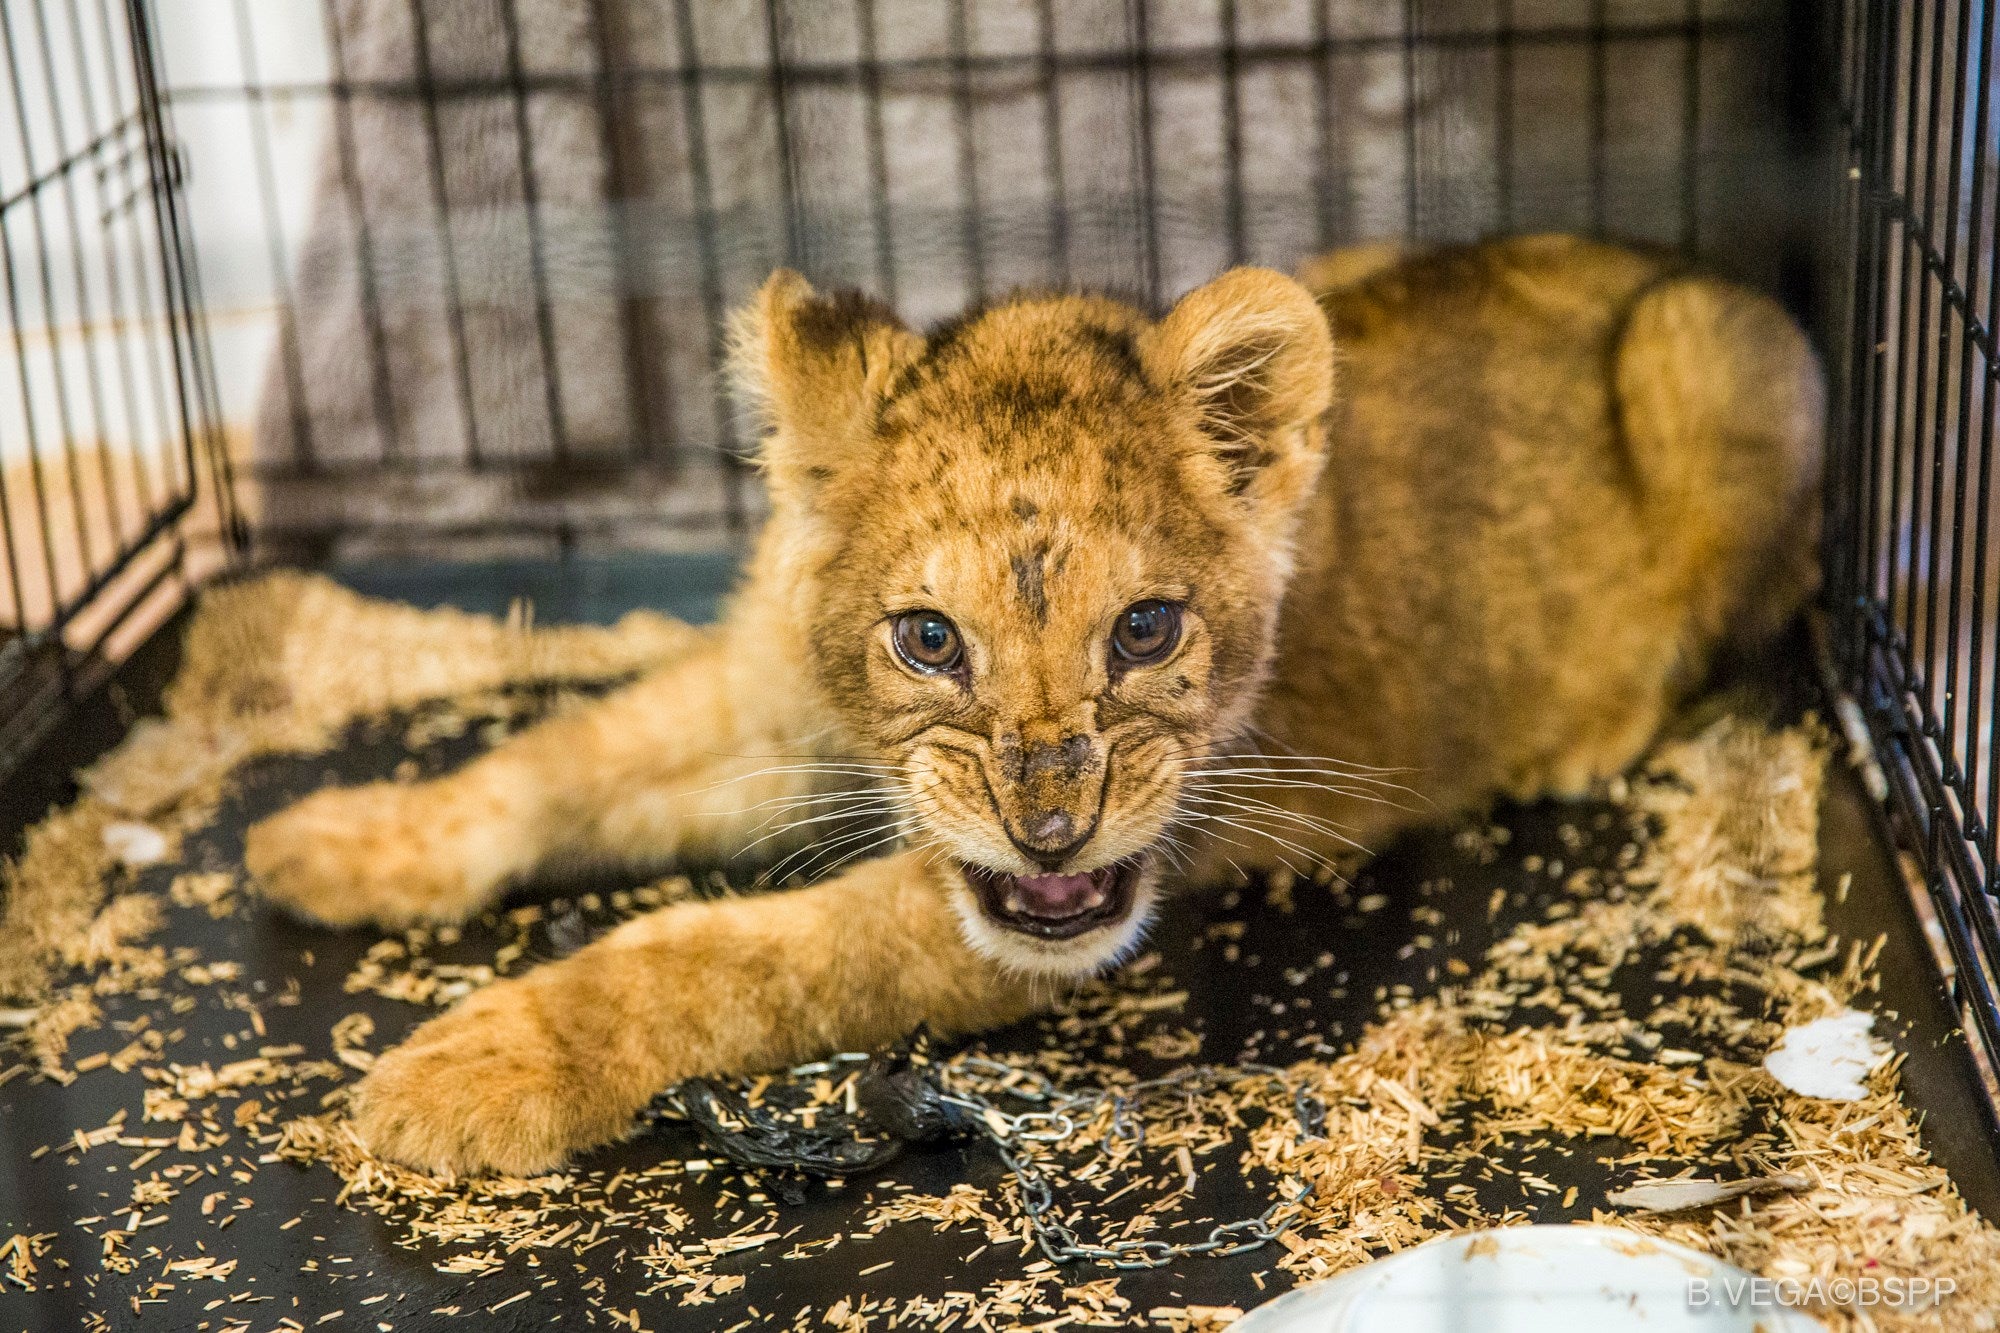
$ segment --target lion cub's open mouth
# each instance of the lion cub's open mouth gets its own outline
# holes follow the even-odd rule
[[[985,914],[998,925],[1046,939],[1067,939],[1122,920],[1131,912],[1142,860],[1133,858],[1083,873],[1016,875],[970,865],[961,866],[967,881],[974,890]]]

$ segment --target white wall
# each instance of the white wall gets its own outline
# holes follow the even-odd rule
[[[330,101],[321,88],[330,78],[322,0],[156,0],[173,129],[187,153],[186,201],[199,264],[226,421],[238,427],[248,420],[266,358],[275,336],[277,304],[303,233],[312,173]],[[249,88],[263,89],[263,96],[246,96]]]
[[[5,213],[5,236],[13,260],[12,306],[1,307],[0,461],[22,464],[34,439],[51,458],[65,437],[143,454],[163,484],[176,478],[178,463],[160,447],[173,439],[174,374],[163,344],[161,266],[142,138],[131,118],[138,104],[122,5],[115,0],[0,0],[15,59],[0,67],[0,199],[14,201]],[[186,198],[227,419],[244,419],[273,335],[283,263],[274,260],[273,235],[288,255],[302,225],[312,162],[326,107],[326,46],[321,0],[156,0],[157,38],[172,97],[171,122],[186,170]],[[257,135],[269,136],[268,175],[260,177]],[[242,93],[253,83],[270,90],[261,100]],[[29,198],[21,192],[36,179],[44,182]]]

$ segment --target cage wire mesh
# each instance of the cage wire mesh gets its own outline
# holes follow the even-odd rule
[[[920,324],[1017,285],[1080,283],[1159,302],[1238,261],[1292,267],[1318,247],[1370,237],[1468,238],[1499,230],[1571,227],[1689,247],[1768,280],[1784,243],[1796,164],[1784,140],[1786,9],[1763,0],[490,0],[176,0],[162,34],[232,436],[265,549],[292,556],[714,546],[743,533],[759,502],[720,378],[727,316],[779,264],[886,298]]]
[[[2000,174],[1992,72],[1996,16],[1992,0],[1906,5],[1851,0],[1839,9],[1838,68],[1846,173],[1841,230],[1849,266],[1836,339],[1836,420],[1828,479],[1827,579],[1839,653],[1912,846],[1921,860],[1967,1028],[1989,1060],[2000,1047],[2000,926],[1993,885],[2000,789],[1994,770],[1995,680],[2000,664],[2000,573],[1995,561],[1993,447],[2000,359],[1994,344],[2000,296],[1994,253],[2000,242]]]
[[[116,0],[30,5],[8,0],[0,9],[0,250],[8,366],[0,381],[0,774],[53,723],[65,701],[88,689],[176,599],[188,571],[183,521],[197,504],[197,470],[225,465],[219,449],[217,392],[196,323],[199,299],[179,196],[171,185],[180,166],[167,125],[151,28],[141,10]],[[216,472],[205,487],[210,532],[233,532],[227,477]]]

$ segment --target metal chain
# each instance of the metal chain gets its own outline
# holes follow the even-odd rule
[[[1124,1240],[1089,1244],[1056,1215],[1053,1186],[1044,1172],[1016,1147],[1022,1144],[1061,1145],[1109,1102],[1112,1136],[1143,1146],[1144,1126],[1135,1113],[1145,1099],[1173,1089],[1206,1084],[1219,1088],[1253,1078],[1275,1078],[1288,1087],[1303,1138],[1322,1137],[1326,1108],[1305,1086],[1292,1084],[1280,1068],[1252,1063],[1232,1067],[1192,1066],[1118,1090],[1103,1088],[1066,1092],[1037,1071],[978,1056],[963,1056],[933,1065],[944,1101],[966,1111],[1014,1178],[1030,1230],[1043,1254],[1056,1264],[1085,1260],[1127,1270],[1159,1267],[1193,1255],[1229,1256],[1255,1249],[1276,1239],[1286,1227],[1273,1221],[1281,1207],[1302,1202],[1310,1192],[1304,1185],[1255,1216],[1217,1224],[1202,1241]],[[843,1053],[789,1070],[797,1078],[831,1074],[870,1060],[866,1053]],[[1000,1082],[1005,1096],[1037,1106],[1037,1110],[1010,1113],[974,1087],[967,1072]]]

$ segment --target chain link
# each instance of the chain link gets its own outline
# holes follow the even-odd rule
[[[1228,1086],[1251,1079],[1275,1079],[1288,1088],[1301,1135],[1321,1138],[1327,1110],[1306,1086],[1293,1084],[1279,1068],[1252,1063],[1232,1067],[1192,1066],[1120,1089],[1063,1090],[1038,1071],[979,1056],[965,1056],[932,1065],[941,1100],[967,1113],[967,1120],[988,1141],[1013,1178],[1029,1228],[1042,1253],[1055,1264],[1086,1261],[1128,1270],[1160,1267],[1185,1257],[1207,1254],[1221,1257],[1247,1252],[1275,1240],[1286,1228],[1275,1220],[1281,1209],[1304,1201],[1309,1191],[1302,1185],[1255,1216],[1216,1224],[1202,1241],[1120,1240],[1102,1244],[1085,1242],[1058,1214],[1053,1186],[1045,1172],[1020,1147],[1026,1145],[1059,1148],[1109,1105],[1111,1137],[1143,1148],[1146,1132],[1139,1110],[1146,1099],[1179,1089]],[[864,1053],[843,1053],[789,1070],[794,1079],[833,1075],[871,1060]],[[1036,1109],[1009,1112],[995,1099],[997,1095]]]

